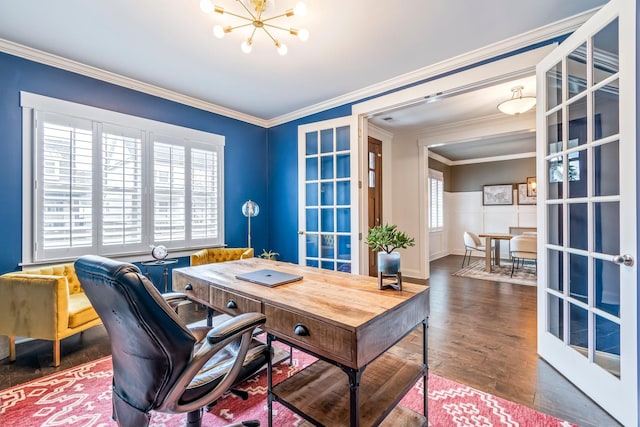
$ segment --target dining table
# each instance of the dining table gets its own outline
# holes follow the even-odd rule
[[[494,252],[495,265],[500,266],[500,240],[510,240],[513,236],[512,234],[498,233],[485,233],[478,236],[481,238],[485,238],[485,270],[490,273],[492,270],[491,253],[492,243],[496,241]]]

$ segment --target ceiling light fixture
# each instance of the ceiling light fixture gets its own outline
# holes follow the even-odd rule
[[[536,102],[536,98],[532,96],[523,96],[522,94],[523,86],[516,86],[511,89],[512,93],[511,99],[505,101],[498,104],[497,108],[503,113],[511,115],[515,115],[523,113],[529,110],[535,106]]]
[[[239,25],[233,26],[229,25],[224,27],[220,25],[214,26],[213,31],[214,35],[218,38],[222,38],[228,33],[240,28],[249,28],[252,26],[249,37],[241,43],[241,50],[246,53],[251,53],[254,37],[258,29],[262,29],[274,43],[280,55],[286,55],[288,50],[287,46],[278,40],[273,33],[273,30],[283,31],[297,37],[303,41],[307,41],[309,37],[309,31],[305,29],[286,28],[270,23],[279,18],[297,16],[305,16],[307,7],[305,3],[299,1],[293,9],[286,10],[283,13],[268,17],[263,17],[264,12],[268,13],[272,11],[274,7],[274,0],[235,0],[241,5],[248,16],[242,15],[227,11],[222,7],[212,4],[211,0],[200,0],[200,6],[202,11],[207,14],[214,12],[224,15],[229,15],[244,20]]]

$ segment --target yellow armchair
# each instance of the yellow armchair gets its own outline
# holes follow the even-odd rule
[[[231,248],[222,247],[218,248],[208,248],[200,250],[191,255],[190,262],[192,266],[213,263],[250,258],[254,256],[254,252],[253,248]]]
[[[102,323],[85,294],[76,276],[73,263],[68,263],[36,269],[32,269],[8,273],[0,276],[0,335],[7,335],[9,339],[9,353],[11,361],[16,361],[15,336],[53,341],[53,366],[60,366],[60,340]]]

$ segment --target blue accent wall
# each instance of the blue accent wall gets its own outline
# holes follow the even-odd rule
[[[252,219],[252,242],[257,251],[269,247],[268,238],[269,215],[267,130],[261,127],[105,82],[6,54],[0,53],[0,157],[2,164],[0,171],[0,274],[18,269],[22,258],[22,113],[20,105],[20,91],[25,91],[172,124],[225,136],[225,158],[224,167],[225,189],[225,241],[230,246],[245,247],[247,243],[247,219],[241,214],[241,206],[248,198],[256,201],[261,208],[260,215]],[[224,82],[213,82],[210,84],[224,84]]]

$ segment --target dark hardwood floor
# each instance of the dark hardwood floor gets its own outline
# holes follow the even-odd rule
[[[433,373],[585,427],[607,427],[620,425],[558,373],[536,354],[536,291],[534,287],[463,278],[450,275],[460,268],[461,256],[449,256],[431,263],[431,315],[429,321],[429,368]],[[0,360],[0,390],[110,354],[109,340],[103,327],[98,326],[62,341],[61,367],[51,368],[52,354],[51,342],[36,340],[17,345],[17,361],[9,364],[8,359]],[[205,316],[204,310],[195,311],[190,304],[179,313],[189,322],[199,320]]]

